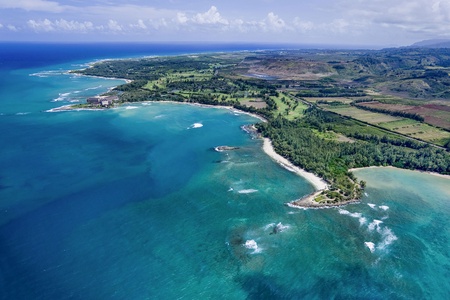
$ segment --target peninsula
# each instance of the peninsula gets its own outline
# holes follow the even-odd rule
[[[85,75],[127,79],[128,83],[123,84],[85,104],[72,106],[73,109],[111,107],[129,102],[150,101],[171,101],[230,107],[260,116],[266,121],[254,125],[264,139],[264,150],[283,166],[303,176],[313,184],[318,191],[305,198],[291,202],[289,206],[302,207],[315,207],[336,206],[357,201],[361,196],[366,183],[357,179],[350,169],[373,166],[391,166],[446,174],[450,174],[450,70],[449,63],[450,51],[446,49],[401,48],[376,51],[354,51],[308,50],[202,54],[193,56],[160,57],[103,61],[92,65],[86,69],[72,72]],[[218,151],[233,150],[235,147],[221,146]]]

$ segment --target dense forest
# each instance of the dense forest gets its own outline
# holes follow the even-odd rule
[[[269,137],[272,141],[277,153],[287,158],[297,165],[308,171],[319,175],[332,184],[329,193],[335,190],[342,191],[341,195],[335,196],[338,201],[350,199],[355,196],[354,191],[359,189],[358,183],[348,169],[372,166],[395,166],[401,168],[412,169],[450,174],[450,157],[445,150],[404,139],[393,139],[386,136],[353,133],[348,135],[356,140],[352,143],[347,143],[324,139],[315,134],[313,129],[322,131],[327,130],[340,131],[338,126],[348,121],[337,115],[312,107],[305,112],[304,118],[294,121],[289,121],[281,117],[274,118],[267,123],[258,123],[258,128],[264,136]]]

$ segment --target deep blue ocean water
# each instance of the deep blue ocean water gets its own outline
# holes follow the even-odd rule
[[[222,51],[262,49],[268,46],[240,45],[128,45],[124,44],[76,45],[36,44],[32,47],[22,44],[0,44],[0,255],[0,299],[201,299],[216,298],[241,299],[447,299],[450,294],[450,180],[422,173],[393,169],[364,169],[356,172],[357,177],[368,182],[366,193],[360,204],[324,210],[295,210],[282,204],[314,191],[313,187],[303,179],[277,165],[261,149],[262,141],[253,139],[240,129],[241,125],[257,122],[255,118],[229,110],[168,103],[139,103],[105,111],[45,112],[52,108],[82,101],[87,97],[104,92],[124,81],[68,75],[65,71],[79,68],[96,59]],[[239,146],[241,150],[219,153],[212,149],[219,145]],[[275,224],[284,229],[272,235]]]

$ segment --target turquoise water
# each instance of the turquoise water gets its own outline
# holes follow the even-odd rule
[[[394,169],[366,169],[355,172],[358,178],[368,182],[366,193],[360,204],[324,210],[295,210],[282,204],[314,191],[309,183],[279,166],[261,151],[262,141],[252,138],[239,127],[259,120],[230,110],[168,103],[141,103],[104,111],[81,111],[50,113],[46,110],[103,92],[123,81],[72,76],[63,72],[84,63],[79,61],[36,68],[6,70],[0,93],[0,233],[0,299],[184,299],[215,298],[240,299],[382,299],[446,299],[450,293],[449,277],[450,273],[450,180],[421,173]],[[237,151],[217,152],[212,149],[220,145],[239,146]],[[282,231],[273,235],[276,224]]]

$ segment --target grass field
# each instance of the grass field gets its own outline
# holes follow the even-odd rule
[[[308,106],[303,103],[292,98],[287,94],[283,93],[280,93],[278,97],[271,96],[271,99],[275,101],[278,107],[277,112],[289,120],[293,120],[299,117],[303,116],[304,112],[307,108]]]
[[[367,98],[365,97],[355,97],[351,98],[343,97],[325,97],[327,98],[321,97],[301,97],[305,100],[311,103],[316,103],[319,101],[338,102],[340,102],[344,104],[349,104],[355,100],[359,99],[360,98]]]
[[[325,109],[339,114],[345,116],[351,117],[358,120],[372,124],[379,125],[377,124],[390,122],[403,120],[405,118],[396,117],[384,114],[372,112],[360,109],[349,105],[347,106],[332,106],[324,105],[320,107]]]
[[[408,136],[428,142],[443,146],[450,140],[450,132],[443,130],[421,122],[410,119],[391,116],[389,115],[367,111],[350,106],[330,106],[324,105],[323,108],[341,115],[350,117],[370,124],[377,125],[383,128]]]
[[[387,129],[406,135],[439,145],[443,146],[450,138],[450,132],[448,132],[421,122],[409,119],[405,119],[403,120],[397,121],[377,124],[380,126]]]

